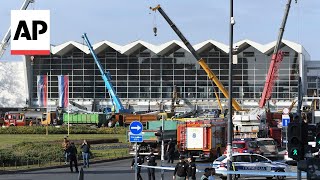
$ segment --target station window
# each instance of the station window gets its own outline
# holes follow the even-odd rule
[[[185,53],[183,52],[174,52],[173,56],[176,57],[185,57]]]
[[[254,57],[255,53],[254,55],[254,52],[243,52],[243,57]]]

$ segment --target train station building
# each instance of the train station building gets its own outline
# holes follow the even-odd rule
[[[222,93],[208,78],[205,72],[182,42],[176,40],[157,45],[139,40],[123,46],[107,41],[102,41],[92,45],[106,71],[110,72],[114,88],[125,107],[136,111],[149,110],[170,109],[174,86],[176,86],[179,103],[178,111],[186,111],[193,108],[204,109],[219,109],[214,92],[215,88],[222,102],[223,107],[228,108],[228,102]],[[37,106],[37,75],[48,75],[48,95],[50,108],[58,107],[58,75],[69,75],[69,96],[71,100],[97,111],[103,107],[112,105],[110,97],[98,68],[87,46],[74,41],[70,41],[63,44],[51,46],[51,56],[25,56],[24,61],[25,73],[27,80],[27,92],[30,105]],[[233,87],[234,97],[244,108],[257,107],[262,93],[274,47],[276,42],[272,42],[264,45],[250,40],[244,40],[234,44],[236,54],[233,59],[234,71],[234,82]],[[318,63],[310,60],[310,56],[302,45],[289,41],[284,40],[280,48],[284,53],[284,59],[280,65],[278,79],[274,85],[270,106],[276,109],[280,109],[290,106],[292,100],[297,97],[299,76],[302,77],[303,91],[309,94],[318,88],[310,86],[308,80],[314,81],[307,77],[310,68],[317,66],[307,64]],[[195,45],[194,47],[225,87],[228,90],[228,57],[229,49],[227,45],[213,40],[208,40]]]

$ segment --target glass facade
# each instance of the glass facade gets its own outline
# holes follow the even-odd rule
[[[102,65],[110,74],[112,79],[112,83],[120,99],[128,101],[131,100],[171,100],[174,85],[176,85],[178,93],[178,97],[190,100],[215,100],[213,88],[216,89],[220,98],[224,99],[223,93],[214,87],[204,71],[190,53],[184,49],[179,47],[173,48],[161,55],[153,53],[152,51],[143,46],[129,55],[122,54],[115,50],[109,47],[100,52],[98,55]],[[37,56],[36,55],[31,66],[32,72],[32,101],[37,102],[37,87],[36,85],[37,75],[48,75],[49,89],[48,97],[52,100],[58,99],[58,75],[69,75],[70,84],[69,85],[69,97],[75,100],[83,99],[105,101],[109,101],[110,97],[101,76],[100,72],[95,63],[92,56],[75,47],[63,55]],[[253,100],[258,101],[261,96],[270,60],[270,54],[264,54],[253,47],[249,46],[237,55],[237,59],[234,59],[234,96],[240,103],[244,100]],[[279,77],[275,83],[272,95],[272,99],[279,100],[288,100],[297,96],[298,88],[299,64],[298,53],[286,46],[285,45],[282,49],[286,54],[280,66]],[[206,61],[208,65],[228,90],[228,54],[213,45],[201,50],[200,54]]]

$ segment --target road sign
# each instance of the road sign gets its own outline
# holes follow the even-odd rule
[[[142,123],[138,121],[134,121],[130,124],[129,129],[132,134],[136,134],[136,135],[141,133],[143,129]]]
[[[284,127],[288,126],[289,122],[290,124],[290,119],[289,115],[282,115],[282,126]]]
[[[129,141],[132,142],[143,142],[143,135],[141,134],[130,134],[129,137]]]

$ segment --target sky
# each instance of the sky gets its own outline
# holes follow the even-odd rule
[[[159,13],[150,12],[149,7],[161,4],[163,9],[192,44],[196,44],[206,40],[212,39],[229,45],[229,31],[230,1],[226,0],[115,0],[36,0],[28,9],[40,10],[50,10],[51,14],[51,44],[58,45],[71,40],[83,43],[81,36],[85,31],[93,44],[103,40],[107,40],[120,45],[124,45],[137,40],[142,40],[156,45],[173,40],[180,40]],[[234,42],[247,39],[263,44],[265,44],[276,40],[282,20],[287,0],[234,0],[234,15],[236,22],[234,29]],[[303,45],[310,55],[312,60],[320,60],[320,53],[319,49],[320,37],[317,35],[320,30],[320,0],[310,0],[304,1],[298,0],[297,4],[292,0],[291,8],[283,38]],[[24,0],[0,0],[0,39],[2,39],[10,25],[10,10],[14,10],[19,9]],[[10,55],[9,47],[6,53],[2,60],[8,61],[21,60],[21,57]],[[158,31],[158,35],[154,37],[153,28],[156,24]]]

